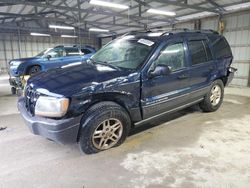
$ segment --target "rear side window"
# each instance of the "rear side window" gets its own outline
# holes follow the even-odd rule
[[[206,40],[196,40],[192,41],[188,41],[189,51],[189,55],[190,53],[192,65],[194,65],[206,62],[211,60],[212,58],[211,52],[207,43]]]
[[[90,50],[86,49],[81,49],[81,52],[84,54],[90,54],[92,52]]]
[[[231,57],[232,55],[230,47],[227,42],[225,38],[223,37],[209,37],[210,40],[213,48],[214,50],[214,52],[216,59],[224,58],[227,57]]]
[[[78,49],[79,48],[75,48],[69,47],[71,48],[67,47],[65,48],[66,54],[66,56],[76,56],[80,55],[80,53]]]

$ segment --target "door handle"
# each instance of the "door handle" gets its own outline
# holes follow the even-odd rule
[[[189,76],[185,74],[181,74],[183,75],[178,76],[178,79],[187,79]]]

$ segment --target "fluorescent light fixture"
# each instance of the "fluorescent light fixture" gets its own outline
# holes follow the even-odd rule
[[[30,33],[30,35],[35,36],[48,36],[48,37],[52,35],[48,34],[38,33]]]
[[[121,38],[124,40],[127,40],[135,38],[135,36],[133,35],[127,35]]]
[[[179,17],[176,18],[176,19],[181,21],[185,20],[194,19],[201,18],[213,15],[215,15],[215,13],[211,12],[203,11],[205,12],[196,13],[183,16]]]
[[[159,14],[169,16],[174,16],[177,14],[174,12],[169,11],[154,9],[149,9],[148,8],[147,13],[155,14]]]
[[[91,0],[90,3],[90,4],[94,4],[95,5],[108,7],[122,9],[129,9],[129,6],[125,5],[123,5],[115,3],[108,2],[104,1],[96,0]]]
[[[62,38],[77,38],[79,36],[71,35],[61,35]]]
[[[49,25],[49,28],[58,29],[72,30],[76,29],[75,28],[70,26],[65,26],[53,25]]]
[[[164,33],[162,32],[156,32],[152,33],[149,33],[148,36],[153,37],[157,37],[162,35]]]
[[[109,30],[105,29],[94,28],[90,28],[89,31],[98,32],[109,32]]]
[[[162,52],[160,53],[166,54],[170,54],[177,53],[181,50],[176,49],[178,50],[165,50]]]
[[[241,9],[245,9],[250,7],[250,2],[245,2],[247,3],[243,3],[229,6],[223,8],[227,11],[233,11]]]

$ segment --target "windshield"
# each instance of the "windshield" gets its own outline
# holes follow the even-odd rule
[[[47,48],[49,49],[44,50],[35,56],[37,57],[41,57],[48,53],[52,48]]]
[[[145,39],[135,40],[127,40],[122,38],[113,41],[102,48],[91,58],[94,62],[98,63],[99,62],[106,63],[120,68],[135,69],[141,65],[149,53],[154,43],[154,42]]]

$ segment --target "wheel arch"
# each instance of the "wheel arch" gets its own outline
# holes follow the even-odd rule
[[[99,93],[92,95],[91,99],[92,98],[91,102],[85,110],[84,110],[81,121],[81,125],[82,125],[82,120],[83,122],[86,117],[87,119],[87,117],[83,115],[92,107],[100,103],[107,102],[112,102],[122,107],[127,113],[130,119],[131,123],[131,125],[133,125],[132,120],[133,122],[133,116],[130,110],[128,105],[126,105],[126,100],[130,100],[132,96],[131,96],[128,94],[123,93],[119,92],[108,92],[106,93]],[[77,138],[77,142],[79,141],[80,133],[82,126],[81,127],[80,125],[78,132]]]
[[[132,94],[120,92],[106,92],[104,93],[99,93],[92,95],[92,99],[93,101],[90,106],[85,110],[87,110],[92,106],[98,103],[105,102],[113,102],[119,105],[124,108],[124,109],[128,114],[130,117],[131,119],[131,114],[130,110],[129,110],[132,104],[133,98]]]
[[[39,66],[41,69],[42,70],[43,69],[42,65],[38,64],[30,64],[32,65],[28,65],[25,69],[24,73],[26,74],[24,75],[28,75],[29,70],[33,67],[35,66]]]

